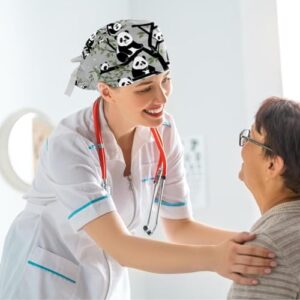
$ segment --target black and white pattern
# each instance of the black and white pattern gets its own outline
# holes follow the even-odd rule
[[[160,30],[153,22],[132,20],[121,20],[109,24],[98,30],[87,41],[84,46],[82,53],[82,58],[76,74],[77,86],[89,89],[97,89],[97,82],[102,81],[114,87],[122,87],[133,83],[147,76],[163,72],[169,69],[169,59],[166,49],[164,37]]]
[[[155,74],[155,68],[149,65],[147,61],[145,56],[136,56],[133,62],[132,67],[132,75],[134,79],[140,79],[145,77],[151,75]]]
[[[107,33],[110,35],[115,35],[122,27],[123,26],[119,23],[117,22],[115,23],[111,23],[107,25]]]

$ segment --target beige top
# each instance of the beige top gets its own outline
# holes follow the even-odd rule
[[[276,253],[276,258],[278,265],[270,274],[258,278],[260,283],[255,286],[244,286],[237,284],[233,284],[228,294],[228,299],[300,299],[300,200],[279,204],[268,211],[256,222],[250,231],[257,234],[256,240],[248,243],[266,247]]]

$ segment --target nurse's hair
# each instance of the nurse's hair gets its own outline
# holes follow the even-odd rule
[[[80,56],[76,57],[71,61],[80,63],[78,67],[73,72],[66,91],[67,96],[71,94],[74,86],[84,89],[97,90],[97,84],[101,81],[112,87],[122,87],[133,83],[146,77],[159,74],[169,69],[169,60],[164,37],[156,24],[152,21],[140,20],[120,20],[109,24],[101,28],[91,35],[85,43]]]
[[[255,124],[256,130],[261,134],[263,130],[265,134],[265,144],[273,150],[263,149],[265,157],[271,157],[278,155],[284,160],[284,171],[281,175],[287,188],[300,195],[300,103],[292,100],[276,97],[270,97],[263,102],[255,116]]]

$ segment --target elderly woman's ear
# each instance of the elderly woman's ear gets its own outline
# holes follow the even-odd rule
[[[272,157],[267,158],[268,162],[268,166],[267,171],[270,178],[275,178],[273,177],[281,176],[285,169],[285,167],[283,159],[278,155],[275,155]]]

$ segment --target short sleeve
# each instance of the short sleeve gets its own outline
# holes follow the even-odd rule
[[[168,121],[162,126],[165,126],[163,139],[165,151],[167,156],[167,176],[163,196],[161,211],[161,216],[170,219],[180,219],[192,217],[192,210],[190,200],[190,193],[185,174],[184,161],[184,154],[182,142],[177,131],[175,123],[172,117],[168,114]]]
[[[70,133],[62,135],[56,136],[48,139],[48,148],[46,158],[44,162],[46,165],[45,169],[50,183],[55,192],[58,201],[67,209],[68,213],[67,217],[70,222],[72,227],[77,231],[81,229],[86,224],[100,216],[112,211],[116,210],[114,203],[111,197],[102,186],[101,169],[100,169],[98,157],[95,156],[96,151],[91,151],[87,141],[80,136],[74,133]]]

